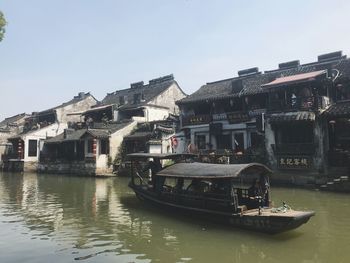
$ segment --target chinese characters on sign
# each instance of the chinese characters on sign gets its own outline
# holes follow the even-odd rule
[[[243,112],[234,112],[232,113],[227,113],[227,118],[230,124],[238,123],[243,122],[250,121],[251,119],[248,114],[249,113]]]
[[[311,157],[307,156],[279,156],[277,162],[278,160],[278,167],[281,169],[306,169],[311,168],[312,162]]]

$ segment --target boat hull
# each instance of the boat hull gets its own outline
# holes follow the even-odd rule
[[[258,209],[248,210],[241,213],[235,213],[225,212],[188,206],[162,200],[160,196],[153,192],[146,191],[136,186],[130,185],[139,199],[151,204],[171,211],[175,211],[188,214],[200,216],[201,219],[213,221],[224,224],[233,226],[239,228],[268,233],[275,234],[291,230],[296,228],[308,222],[308,221],[315,213],[312,211],[296,211],[292,210],[284,212],[274,213],[271,208],[265,208],[259,213]]]

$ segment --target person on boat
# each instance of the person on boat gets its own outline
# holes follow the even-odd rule
[[[143,169],[143,171],[147,171],[151,170],[151,182],[153,186],[153,189],[156,190],[159,188],[161,189],[162,188],[158,185],[162,182],[159,182],[163,179],[156,175],[161,169],[162,171],[162,166],[159,158],[154,158],[154,160],[149,161],[147,166]],[[164,179],[166,178],[162,178]],[[164,184],[164,180],[163,181]]]
[[[259,181],[260,183],[261,190],[262,202],[263,206],[269,206],[269,189],[270,187],[268,179],[263,175],[260,175]]]
[[[177,192],[181,192],[182,188],[183,190],[184,183],[184,179],[182,178],[178,178],[175,186],[175,189]]]
[[[263,196],[263,191],[261,187],[260,180],[258,179],[254,179],[252,186],[248,189],[248,195],[250,200],[249,205],[250,208],[258,208],[261,204],[262,206],[262,202],[261,200]]]
[[[191,182],[189,186],[187,187],[187,191],[197,193],[199,193],[201,188],[200,185],[200,181],[201,183],[200,179],[194,178]]]

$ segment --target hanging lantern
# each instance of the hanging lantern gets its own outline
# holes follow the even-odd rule
[[[18,142],[18,151],[17,149],[18,155],[18,159],[21,159],[22,155],[22,142],[20,139]]]
[[[95,137],[93,140],[93,154],[95,158],[96,156],[97,143],[97,139]]]

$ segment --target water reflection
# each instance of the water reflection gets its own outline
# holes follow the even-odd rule
[[[346,253],[346,245],[350,242],[348,218],[350,214],[348,195],[343,195],[301,190],[274,189],[273,199],[279,202],[290,200],[296,209],[315,209],[317,214],[308,224],[295,231],[273,236],[224,227],[181,215],[169,213],[150,207],[144,206],[127,187],[128,178],[87,178],[62,176],[27,174],[0,174],[0,233],[6,242],[0,241],[0,262],[15,262],[22,261],[45,262],[49,260],[66,262],[75,260],[97,262],[213,262],[287,262],[347,262],[349,258]]]

